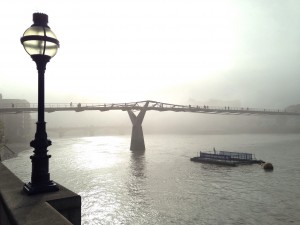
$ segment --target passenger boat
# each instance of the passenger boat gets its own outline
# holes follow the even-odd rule
[[[191,158],[190,160],[196,162],[225,165],[230,166],[244,165],[251,164],[261,164],[265,162],[262,160],[257,160],[254,154],[248,153],[233,152],[225,151],[216,151],[215,148],[213,152],[200,152],[199,156]]]

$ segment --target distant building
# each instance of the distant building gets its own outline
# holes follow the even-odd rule
[[[9,113],[5,114],[0,114],[0,118],[2,126],[2,136],[0,139],[0,141],[7,143],[11,143],[26,142],[33,138],[33,127],[34,123],[31,118],[31,115],[28,113]],[[20,99],[3,99],[2,94],[0,94],[0,107],[6,108],[9,107],[29,107],[30,103],[26,100]]]
[[[300,104],[296,105],[292,105],[285,108],[285,111],[290,112],[300,112]]]

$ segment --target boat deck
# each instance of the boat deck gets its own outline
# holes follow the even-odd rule
[[[207,152],[201,152],[200,150],[200,155],[196,157],[194,157],[190,159],[191,161],[204,163],[215,164],[231,166],[243,165],[252,164],[259,164],[264,163],[264,161],[256,159],[254,154],[248,153],[231,152],[225,151],[221,151],[217,152],[215,149],[213,153]]]

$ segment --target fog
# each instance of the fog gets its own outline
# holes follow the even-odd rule
[[[66,103],[73,102],[92,103],[127,102],[149,100],[186,105],[190,104],[282,109],[290,105],[299,104],[300,65],[298,61],[300,57],[300,31],[298,27],[300,19],[300,2],[296,0],[275,1],[271,0],[203,0],[117,1],[63,1],[40,1],[35,0],[23,1],[12,0],[0,2],[0,23],[2,32],[0,62],[0,91],[4,98],[25,99],[33,103],[37,103],[37,74],[36,67],[21,45],[20,38],[25,30],[32,24],[32,12],[43,12],[49,14],[49,25],[59,39],[61,46],[56,56],[48,63],[46,73],[46,103]],[[260,124],[264,121],[271,124],[277,124],[277,118],[257,117],[210,116],[200,114],[147,112],[143,127],[150,132],[167,127],[172,130],[175,125],[182,129],[201,130],[218,130],[218,126],[230,127],[245,123]],[[63,126],[117,124],[131,127],[127,112],[113,112],[97,113],[93,112],[71,113],[57,113],[46,115],[48,126],[56,127]]]
[[[154,134],[221,134],[256,133],[291,133],[300,132],[300,122],[298,116],[279,116],[257,115],[213,115],[196,113],[176,112],[169,112],[147,111],[142,125],[145,135]],[[59,112],[46,114],[47,126],[52,136],[57,137],[61,128],[68,128],[64,134],[65,135],[114,135],[116,134],[127,135],[131,133],[132,125],[127,112],[121,111],[107,111],[105,112],[93,111],[87,112]],[[79,127],[80,129],[75,129]],[[55,128],[55,130],[50,129]]]

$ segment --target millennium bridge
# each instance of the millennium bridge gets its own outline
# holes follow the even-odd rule
[[[73,111],[77,112],[90,111],[98,111],[102,112],[116,110],[127,111],[131,120],[133,126],[132,127],[131,142],[130,149],[134,151],[145,150],[144,135],[143,136],[142,124],[146,111],[153,110],[162,112],[165,111],[181,112],[200,113],[210,114],[231,115],[271,115],[294,116],[300,116],[300,111],[289,111],[282,109],[267,109],[243,107],[232,107],[226,106],[224,107],[202,105],[204,106],[194,105],[182,105],[159,102],[150,100],[133,102],[123,103],[53,103],[45,104],[45,112],[50,113],[60,111]],[[0,104],[0,114],[30,113],[38,111],[38,104],[28,104]],[[133,112],[140,111],[137,115]]]
[[[38,224],[36,218],[43,218],[52,224],[72,224],[77,225],[81,224],[81,197],[68,189],[60,185],[60,192],[47,193],[42,195],[30,196],[24,195],[20,190],[24,183],[18,178],[2,164],[0,162],[0,224],[25,224],[24,221],[28,224]],[[265,109],[237,107],[221,107],[190,105],[179,105],[147,100],[138,102],[120,103],[117,104],[113,103],[90,104],[84,103],[45,104],[44,111],[50,113],[58,111],[71,111],[80,112],[93,110],[103,112],[113,110],[122,110],[128,113],[132,123],[132,129],[130,149],[134,152],[145,151],[145,146],[142,125],[143,120],[147,110],[153,110],[162,112],[165,111],[199,113],[203,113],[215,115],[263,115],[274,116],[278,115],[283,116],[300,116],[300,112],[275,109]],[[17,103],[5,104],[0,104],[0,115],[9,114],[27,113],[38,112],[38,104],[15,104]],[[19,222],[15,222],[17,217]]]

